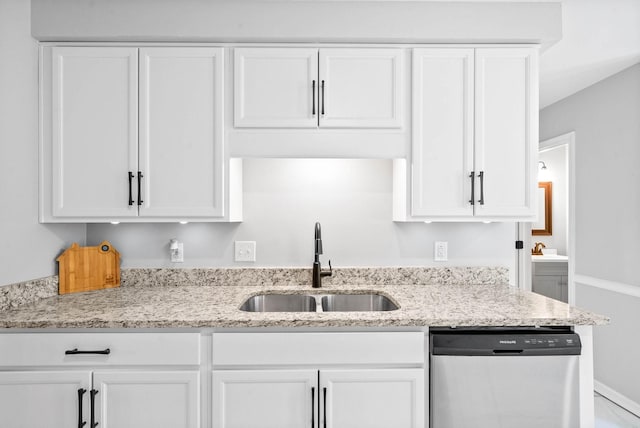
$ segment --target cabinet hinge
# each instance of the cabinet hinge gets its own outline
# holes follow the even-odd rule
[[[521,240],[516,240],[515,243],[515,248],[518,249],[523,249],[524,247],[524,242]]]

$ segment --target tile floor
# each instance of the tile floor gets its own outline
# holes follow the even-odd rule
[[[640,418],[620,407],[606,398],[595,392],[595,428],[640,428]]]

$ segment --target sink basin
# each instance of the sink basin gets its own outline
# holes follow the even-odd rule
[[[397,310],[398,306],[395,303],[385,296],[377,294],[333,294],[323,296],[321,300],[323,311],[328,312],[374,311],[390,311]]]
[[[250,312],[316,312],[316,301],[313,296],[292,294],[263,294],[250,297],[241,305],[240,310]]]

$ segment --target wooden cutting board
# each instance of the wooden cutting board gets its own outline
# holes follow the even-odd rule
[[[108,241],[103,241],[100,245],[93,247],[81,247],[75,242],[57,258],[59,265],[59,294],[63,294],[117,287],[120,286],[120,255],[111,245]]]

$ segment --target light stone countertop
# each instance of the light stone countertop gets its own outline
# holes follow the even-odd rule
[[[564,303],[536,294],[519,290],[507,285],[493,284],[379,285],[328,284],[321,289],[314,289],[307,285],[237,285],[231,286],[139,285],[49,297],[0,312],[0,328],[234,328],[257,327],[362,327],[509,326],[601,325],[609,322],[606,317],[571,307]],[[336,291],[352,293],[379,292],[388,296],[400,306],[399,310],[386,312],[266,313],[252,313],[240,311],[239,306],[250,296],[267,292],[319,294]]]
[[[532,255],[531,257],[533,262],[561,263],[564,262],[564,263],[568,262],[568,256],[563,255],[551,254],[545,254],[543,255]]]

